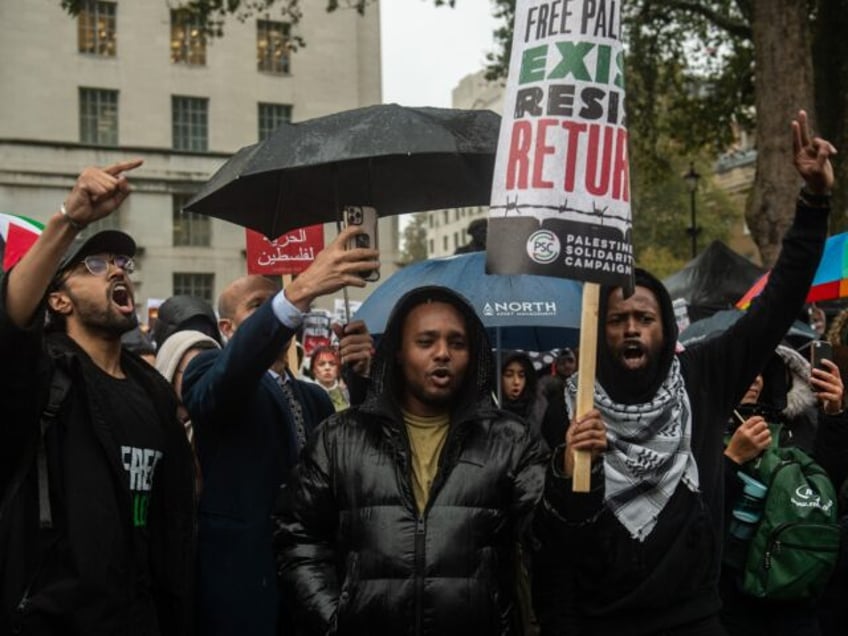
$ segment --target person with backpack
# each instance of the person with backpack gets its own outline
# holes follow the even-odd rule
[[[830,459],[838,449],[822,445],[821,440],[832,439],[831,431],[845,430],[848,423],[843,407],[844,388],[838,367],[828,359],[823,361],[824,368],[812,368],[800,353],[781,344],[735,410],[724,454],[727,532],[721,579],[722,621],[730,636],[753,635],[819,636],[820,632],[816,607],[834,569],[838,557],[840,537],[835,489],[826,466],[840,471]],[[755,493],[756,515],[749,519],[739,506],[751,492]],[[739,531],[750,524],[748,531]]]
[[[137,326],[132,274],[135,242],[120,231],[103,231],[82,239],[84,227],[114,212],[131,192],[125,173],[141,165],[141,161],[125,161],[104,168],[86,167],[31,249],[0,282],[0,402],[3,412],[0,440],[0,632],[45,635],[95,634],[180,635],[192,634],[194,555],[194,474],[191,450],[177,415],[177,401],[172,389],[155,368],[121,347],[121,335]]]
[[[548,468],[542,504],[537,507],[534,526],[540,545],[533,573],[550,584],[537,606],[543,634],[714,636],[723,635],[718,584],[724,524],[724,473],[721,462],[725,421],[791,325],[803,305],[822,252],[826,234],[833,172],[829,158],[836,150],[825,140],[810,136],[803,110],[792,123],[793,163],[805,184],[798,196],[795,217],[783,240],[781,253],[764,290],[743,317],[722,334],[677,352],[677,327],[671,297],[662,283],[647,272],[636,268],[634,289],[603,287],[599,304],[598,366],[593,398],[595,407],[574,417],[564,433],[565,444],[555,448]],[[573,492],[574,450],[589,453],[592,461],[589,493]],[[572,375],[567,384],[569,411],[575,414],[577,383]]]

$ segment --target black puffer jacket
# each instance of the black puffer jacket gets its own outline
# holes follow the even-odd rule
[[[293,477],[290,489],[293,500],[278,533],[282,578],[306,616],[309,627],[319,634],[513,634],[516,626],[514,565],[516,543],[543,488],[544,453],[520,420],[496,409],[491,398],[492,367],[488,342],[479,321],[464,301],[448,290],[430,287],[413,291],[399,302],[376,355],[372,383],[365,404],[329,418],[318,430]],[[397,399],[400,373],[396,361],[401,326],[409,310],[428,299],[451,303],[466,316],[471,345],[471,359],[458,403],[452,412],[450,428],[426,510],[419,516],[412,491],[410,446]]]

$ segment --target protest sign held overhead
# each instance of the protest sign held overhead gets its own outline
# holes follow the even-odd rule
[[[629,282],[633,266],[631,238],[630,187],[621,26],[621,0],[517,0],[513,46],[489,212],[487,272],[505,274],[540,274],[615,285]]]
[[[312,263],[316,256],[324,247],[324,238],[323,225],[319,224],[291,231],[275,239],[269,239],[260,233],[246,228],[246,252],[248,273],[264,275],[289,275],[301,273]]]

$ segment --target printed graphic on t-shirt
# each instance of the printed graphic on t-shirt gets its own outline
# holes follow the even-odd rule
[[[151,489],[156,465],[163,455],[161,451],[152,449],[138,448],[130,446],[121,446],[121,457],[123,465],[128,474],[129,480],[129,488],[132,498],[132,519],[134,527],[146,527]]]

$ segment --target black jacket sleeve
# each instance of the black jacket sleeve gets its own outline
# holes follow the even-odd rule
[[[818,428],[813,455],[817,461],[827,473],[838,492],[848,477],[848,412],[844,411],[836,415],[829,415],[819,412]]]
[[[292,595],[312,633],[327,634],[334,623],[340,592],[340,585],[336,569],[336,550],[334,542],[338,513],[332,486],[332,428],[334,419],[332,418],[320,426],[304,451],[301,460],[293,472],[288,488],[290,498],[277,523],[274,540],[280,578],[286,592]]]

